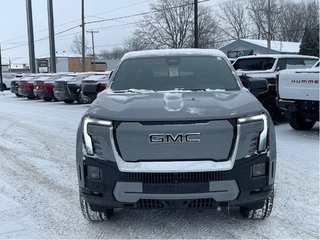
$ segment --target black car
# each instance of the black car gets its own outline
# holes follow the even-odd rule
[[[93,102],[96,98],[98,93],[106,89],[108,85],[109,81],[109,76],[111,72],[105,72],[107,73],[100,74],[96,74],[88,77],[83,80],[82,79],[81,88],[81,99],[82,103],[89,103]]]
[[[82,79],[83,79],[93,74],[91,73],[75,73],[73,74],[69,74],[56,80],[54,84],[54,97],[58,100],[70,104],[77,100],[78,103],[82,102],[80,100],[80,87]]]

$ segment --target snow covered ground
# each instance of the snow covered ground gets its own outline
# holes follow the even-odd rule
[[[245,220],[232,208],[229,214],[225,211],[219,212],[215,210],[118,210],[111,222],[98,223],[94,224],[87,222],[82,216],[78,201],[77,180],[75,162],[75,141],[76,131],[80,118],[88,107],[84,105],[68,105],[58,102],[49,102],[27,100],[23,98],[18,98],[8,92],[0,95],[0,239],[7,238],[149,238],[245,238],[294,238],[319,239],[319,123],[310,131],[300,132],[292,130],[288,124],[276,126],[278,154],[275,206],[272,215],[265,221],[253,221]]]

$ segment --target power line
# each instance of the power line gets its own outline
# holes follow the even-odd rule
[[[89,15],[85,17],[87,18],[93,18],[96,16],[111,12],[115,12],[114,11],[123,9],[140,4],[143,2],[149,2],[147,1],[143,1],[133,4],[131,4],[124,6],[120,8],[117,8],[104,12],[93,15]],[[10,44],[11,41],[22,39],[28,36],[26,35],[21,35],[4,41],[2,41],[2,44]],[[76,19],[57,25],[55,25],[55,28],[58,28],[72,23],[79,22],[82,20],[80,19]],[[34,32],[36,33],[40,33],[49,31],[48,30],[47,28]],[[80,24],[79,26],[81,26]],[[23,42],[25,42],[24,40]]]
[[[10,41],[21,39],[26,37],[28,35],[22,35],[11,39],[10,39],[3,41],[2,40],[2,44],[11,44],[7,42],[12,42]],[[74,22],[78,21],[80,20],[75,20],[71,21],[55,26],[55,28],[59,28],[59,27],[67,25]],[[35,32],[35,33],[39,33],[48,31],[47,27],[46,29],[43,29]],[[25,42],[24,40],[23,42]]]
[[[132,17],[145,15],[156,12],[158,12],[161,10],[157,10],[153,11],[148,11],[136,14],[127,15],[119,17],[111,18],[108,19],[106,18],[100,20],[88,22],[84,24],[91,24],[109,21],[116,21],[121,19],[132,18]],[[92,15],[87,17],[92,17],[106,13],[111,12],[113,12],[119,9],[127,8],[133,6],[140,4],[143,2],[147,2],[145,1],[141,1],[141,2],[133,4],[128,5],[121,8],[118,8],[108,11],[94,15]],[[55,36],[71,30],[78,27],[81,27],[81,25],[77,25],[57,33],[56,32]],[[179,5],[168,8],[162,10],[160,11],[167,10],[168,10],[185,6],[192,5],[193,5],[193,3],[189,3],[187,4]],[[26,40],[23,44],[16,46],[3,49],[3,51],[4,51],[25,46],[27,41]],[[22,35],[24,36],[21,36],[4,41],[1,43],[7,43],[13,40],[24,38],[27,35]],[[56,26],[54,27],[59,27],[75,22],[80,20],[73,20]],[[36,41],[36,42],[48,39],[48,37],[44,37]],[[47,29],[42,29],[44,30],[37,31],[36,33],[47,31]],[[211,1],[209,0],[201,0],[203,1],[199,1],[199,3]],[[134,23],[129,23],[130,25]]]
[[[81,26],[79,25],[72,27],[59,32],[55,33],[55,36],[59,35],[66,32],[70,31],[79,27]],[[4,51],[5,51],[13,49],[22,47],[28,45],[28,42],[27,41],[25,42],[24,43],[20,45],[7,48],[1,50]],[[47,37],[49,36],[45,37],[38,39],[34,41],[35,43],[45,40],[46,40],[50,37]]]
[[[153,13],[165,11],[181,7],[189,6],[190,5],[194,5],[194,3],[186,3],[188,4],[183,4],[171,7],[166,8],[159,10],[148,11],[135,14],[127,15],[118,17],[102,19],[103,20],[90,21],[85,24],[92,24],[104,22],[109,21],[114,21],[116,20],[129,18],[146,15]],[[199,3],[207,2],[211,0],[201,0],[203,1],[199,1]]]
[[[134,23],[127,23],[116,25],[107,26],[103,27],[95,28],[93,29],[100,30],[108,29],[112,28],[121,29],[126,29],[124,28],[118,28],[121,27],[135,25],[138,23],[136,22],[132,22]]]
[[[133,6],[140,5],[142,3],[149,2],[145,0],[143,1],[141,1],[137,3],[131,4],[121,7],[113,9],[99,13],[92,15],[87,15],[87,18],[99,18],[104,19],[106,18],[97,17],[97,16],[106,14],[107,13],[114,12],[118,10],[122,10]]]

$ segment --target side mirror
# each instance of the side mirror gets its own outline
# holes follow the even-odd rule
[[[245,87],[255,96],[257,96],[262,93],[268,91],[268,83],[267,79],[263,78],[252,78],[245,76],[240,77],[240,78],[242,82],[244,87]]]

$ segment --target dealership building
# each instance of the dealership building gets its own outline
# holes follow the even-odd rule
[[[242,56],[258,54],[269,54],[269,51],[267,47],[267,40],[240,39],[233,41],[219,49],[224,52],[229,58],[236,58]],[[271,54],[299,54],[300,44],[302,43],[296,42],[271,41]]]

